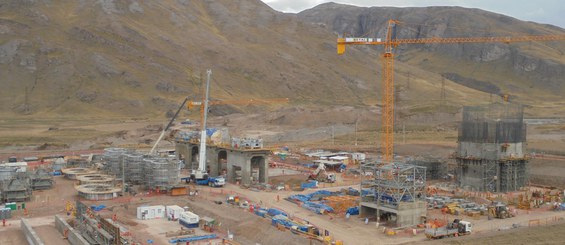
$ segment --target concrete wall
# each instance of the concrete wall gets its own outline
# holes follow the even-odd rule
[[[427,203],[423,201],[418,201],[414,202],[400,202],[397,207],[393,207],[379,206],[375,203],[369,202],[362,202],[360,205],[360,217],[370,217],[377,216],[377,213],[383,214],[386,213],[393,213],[396,217],[396,224],[400,227],[404,227],[416,225],[422,223],[422,216],[427,216]],[[394,215],[392,220],[394,222]]]
[[[219,161],[219,153],[225,151],[227,154],[227,181],[235,184],[235,167],[241,167],[241,184],[251,184],[252,159],[254,158],[254,164],[259,167],[259,182],[264,183],[268,183],[268,157],[269,151],[260,149],[256,150],[216,147],[218,146],[207,146],[206,153],[206,169],[209,169],[209,174],[212,176],[217,176],[221,174],[222,167]],[[177,157],[185,160],[186,167],[190,169],[191,167],[191,159],[194,159],[192,152],[193,147],[197,146],[196,144],[184,141],[176,141],[175,146]],[[195,167],[197,169],[197,162]]]
[[[27,220],[28,219],[22,218],[21,219],[21,228],[26,238],[26,239],[30,245],[44,245],[44,244],[40,239]]]
[[[457,153],[459,157],[468,158],[475,158],[491,160],[496,160],[512,158],[524,158],[524,146],[522,142],[516,143],[501,144],[495,143],[487,143],[465,142],[459,142],[458,147],[458,151]]]
[[[416,225],[422,223],[422,216],[426,216],[427,212],[427,203],[423,201],[418,201],[414,202],[400,202],[397,208],[398,211],[397,216],[397,225],[401,227]]]
[[[180,141],[176,141],[175,144],[175,152],[178,160],[184,160],[186,170],[187,169],[191,169],[192,165],[192,144],[188,142]]]
[[[82,236],[78,231],[73,228],[61,217],[57,215],[55,217],[55,225],[57,230],[63,235],[65,234],[65,231],[67,231],[67,240],[73,245],[89,245],[89,244]]]
[[[461,187],[469,189],[475,191],[486,191],[487,187],[485,185],[484,175],[485,169],[485,164],[480,161],[475,161],[459,160],[460,162],[458,167],[459,169],[457,178],[458,178]]]

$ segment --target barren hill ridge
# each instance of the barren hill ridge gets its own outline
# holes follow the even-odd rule
[[[337,56],[335,49],[336,33],[382,35],[387,18],[395,18],[408,24],[399,27],[401,37],[498,35],[510,32],[533,34],[564,34],[564,29],[522,21],[476,9],[438,7],[422,8],[360,8],[335,4],[324,4],[298,14],[285,14],[273,10],[259,0],[169,0],[165,1],[113,0],[101,1],[77,0],[69,1],[9,0],[0,4],[0,116],[7,117],[31,115],[40,116],[112,117],[161,116],[168,110],[174,109],[184,96],[199,98],[203,73],[209,68],[213,69],[211,93],[213,99],[228,99],[289,97],[293,106],[307,106],[346,105],[359,107],[374,106],[380,103],[380,74],[378,49],[366,47],[349,48],[346,56]],[[398,98],[415,112],[422,101],[439,98],[442,74],[447,77],[447,99],[458,105],[488,100],[490,93],[508,93],[525,103],[534,104],[552,98],[552,104],[543,104],[551,107],[562,101],[565,43],[549,43],[449,45],[425,45],[414,47],[399,47],[397,69]],[[224,113],[234,111],[228,108]]]

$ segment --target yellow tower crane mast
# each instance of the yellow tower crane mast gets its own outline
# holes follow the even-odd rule
[[[447,44],[464,43],[489,43],[498,42],[505,43],[535,41],[546,41],[565,40],[565,35],[536,35],[514,36],[482,37],[464,37],[442,38],[437,37],[425,38],[401,39],[396,39],[396,25],[402,22],[390,19],[387,23],[387,30],[385,39],[375,38],[371,38],[341,37],[337,39],[337,53],[341,55],[345,52],[346,45],[381,45],[385,48],[382,57],[382,79],[383,85],[382,104],[382,137],[383,157],[384,163],[392,163],[394,150],[394,52],[394,48],[401,44],[424,44],[443,43]]]

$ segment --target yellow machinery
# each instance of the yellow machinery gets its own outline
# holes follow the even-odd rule
[[[435,37],[429,38],[396,39],[396,25],[403,23],[399,21],[390,19],[387,23],[387,30],[385,39],[375,38],[363,38],[349,37],[337,39],[337,53],[342,55],[345,51],[346,45],[382,45],[384,49],[382,60],[383,99],[382,127],[384,152],[383,159],[385,163],[392,163],[393,158],[394,136],[394,56],[393,49],[402,44],[435,44],[444,43],[448,44],[463,43],[487,43],[500,42],[504,43],[538,41],[542,41],[565,40],[565,35],[540,35],[518,36],[508,37],[510,36],[492,37],[469,37],[439,38]]]
[[[513,217],[509,210],[507,206],[501,203],[497,203],[499,204],[492,205],[488,207],[488,215],[491,217],[502,219],[509,218]]]

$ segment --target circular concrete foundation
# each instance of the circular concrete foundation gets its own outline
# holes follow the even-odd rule
[[[80,185],[89,184],[113,184],[115,179],[114,177],[110,175],[100,174],[88,174],[84,175],[80,175],[75,178],[80,181],[79,182]]]
[[[61,170],[64,175],[69,179],[77,179],[77,177],[83,175],[96,174],[97,172],[96,170],[88,168],[66,168],[68,169],[63,169]]]
[[[84,198],[88,200],[107,200],[112,199],[116,197],[121,193],[122,189],[121,187],[117,187],[113,185],[107,184],[85,184],[83,185],[79,185],[75,187],[78,192],[79,196]]]

